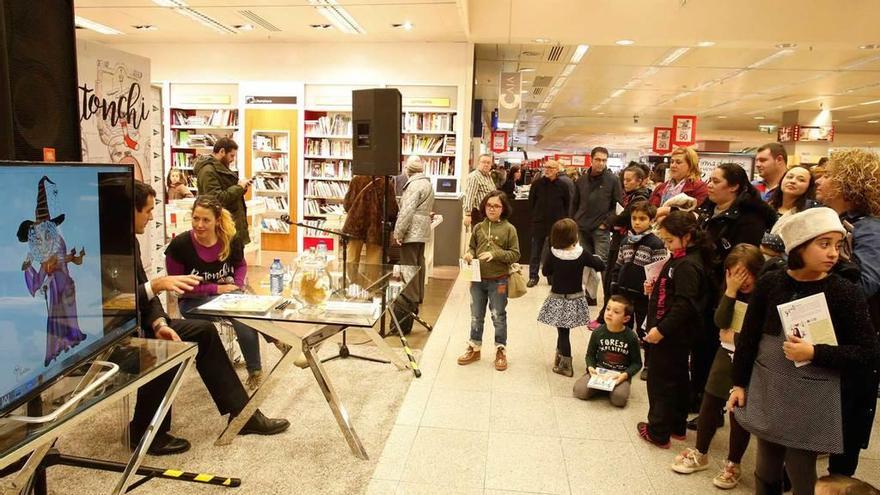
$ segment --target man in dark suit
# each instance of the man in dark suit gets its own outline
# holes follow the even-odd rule
[[[142,265],[139,244],[136,242],[137,292],[142,328],[146,337],[166,340],[196,342],[198,346],[196,368],[217,407],[221,415],[230,414],[230,419],[238,414],[246,404],[248,397],[226,354],[219,337],[212,323],[200,320],[171,320],[156,295],[164,291],[180,294],[192,289],[200,282],[197,276],[165,276],[149,280]],[[170,370],[138,390],[136,407],[130,427],[132,445],[137,445],[166,393],[176,370]],[[141,235],[152,218],[156,193],[152,187],[139,181],[135,181],[134,193],[135,211],[135,232]],[[152,455],[167,455],[188,451],[191,445],[187,440],[170,435],[171,412],[169,410],[148,452]],[[239,434],[251,434],[272,435],[285,431],[290,425],[286,419],[270,419],[257,410]]]

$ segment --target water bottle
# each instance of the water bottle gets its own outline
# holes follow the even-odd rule
[[[322,260],[326,261],[328,257],[328,251],[326,243],[322,240],[323,241],[319,241],[317,248],[317,254]]]
[[[284,269],[279,258],[275,258],[270,267],[270,291],[272,296],[282,296],[284,282],[283,284]]]

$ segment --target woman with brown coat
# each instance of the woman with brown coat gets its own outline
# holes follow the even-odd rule
[[[356,264],[360,262],[362,247],[366,244],[366,257],[363,261],[368,264],[382,264],[382,205],[383,197],[387,199],[386,219],[394,219],[398,212],[398,206],[396,202],[393,189],[386,195],[384,190],[386,185],[383,177],[377,177],[362,175],[357,175],[352,178],[343,202],[343,206],[347,215],[342,231],[353,237],[348,243],[347,262]]]

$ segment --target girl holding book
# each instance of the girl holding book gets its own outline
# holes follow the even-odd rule
[[[688,357],[693,336],[703,331],[703,314],[707,303],[706,296],[709,284],[707,271],[712,255],[710,244],[700,229],[693,214],[682,211],[672,211],[659,222],[659,235],[671,255],[654,284],[645,283],[646,293],[650,294],[647,325],[648,331],[644,340],[652,346],[648,364],[650,371],[647,381],[649,404],[648,421],[638,423],[638,432],[641,438],[659,447],[669,449],[671,437],[681,440],[685,439],[689,393],[689,374]]]
[[[812,494],[816,483],[816,456],[821,452],[836,454],[843,452],[843,411],[849,410],[847,404],[865,399],[854,394],[866,390],[865,381],[871,380],[870,371],[880,357],[877,338],[869,319],[865,297],[857,286],[832,271],[839,258],[839,251],[846,232],[835,211],[825,207],[810,209],[785,217],[777,230],[784,243],[788,255],[787,270],[768,273],[757,284],[744,320],[733,363],[733,385],[727,407],[743,427],[757,437],[756,493],[781,493],[783,465],[791,480],[794,495]],[[835,342],[815,343],[795,336],[783,327],[777,306],[793,302],[817,294],[824,294]]]
[[[543,259],[542,274],[551,281],[551,291],[540,309],[537,321],[557,328],[557,343],[553,372],[569,377],[573,376],[570,336],[570,328],[587,325],[590,318],[587,301],[583,288],[582,277],[585,266],[601,272],[606,266],[601,258],[584,249],[578,241],[578,225],[573,219],[567,218],[556,221],[552,226],[550,236],[551,249]]]
[[[750,298],[757,276],[765,263],[760,248],[745,243],[734,246],[724,262],[725,276],[724,292],[714,315],[714,323],[718,326],[721,345],[717,351],[711,368],[703,397],[698,421],[696,446],[687,448],[678,455],[671,467],[676,473],[689,474],[710,468],[708,451],[716,430],[724,423],[723,411],[732,385],[732,358],[745,309],[745,304]],[[728,454],[723,470],[712,480],[715,486],[724,489],[735,488],[741,476],[740,464],[750,439],[750,434],[739,425],[732,415]]]

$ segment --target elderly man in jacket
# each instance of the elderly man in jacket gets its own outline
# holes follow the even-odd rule
[[[394,240],[401,245],[400,261],[402,265],[419,266],[420,269],[415,280],[408,285],[405,293],[412,300],[420,304],[423,300],[425,283],[425,259],[424,255],[425,243],[430,239],[431,231],[431,215],[434,199],[434,192],[430,179],[424,175],[424,166],[419,156],[410,156],[405,165],[405,169],[408,179],[402,190],[402,195],[400,201],[400,207],[394,230]]]
[[[529,280],[526,286],[531,287],[537,285],[540,263],[548,249],[548,236],[553,225],[557,221],[568,216],[570,208],[570,200],[569,191],[564,182],[558,179],[562,165],[556,160],[548,160],[543,167],[543,176],[531,184],[529,195],[529,203],[532,225],[531,252],[529,266]]]

